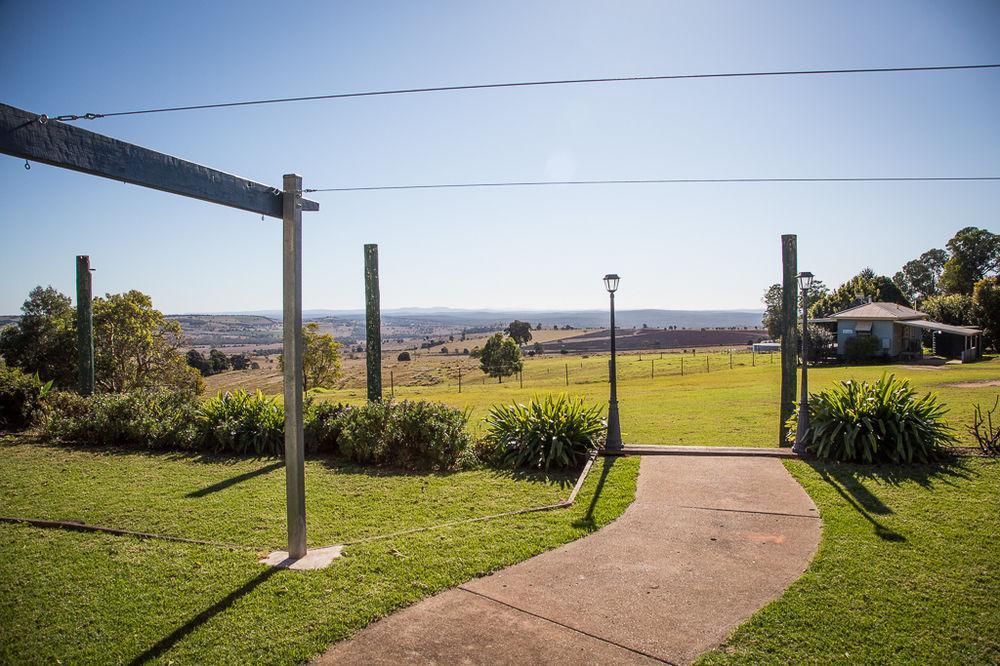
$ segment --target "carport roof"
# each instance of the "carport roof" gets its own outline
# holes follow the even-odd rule
[[[922,329],[954,334],[969,337],[981,334],[981,329],[973,327],[967,327],[950,325],[926,320],[913,320],[911,321],[900,321],[899,324]]]

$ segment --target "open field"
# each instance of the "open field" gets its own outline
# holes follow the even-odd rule
[[[734,353],[732,370],[728,351],[700,352],[695,354],[659,353],[625,354],[618,361],[620,411],[624,439],[631,443],[741,446],[777,446],[780,361],[778,356]],[[608,400],[607,354],[599,355],[550,355],[526,359],[522,387],[516,376],[499,383],[482,375],[474,359],[420,355],[408,364],[388,362],[384,371],[385,394],[389,394],[389,371],[395,374],[395,398],[433,400],[470,410],[470,427],[477,433],[490,406],[501,402],[526,401],[535,395],[564,392],[598,403]],[[809,368],[810,389],[814,392],[846,379],[876,379],[885,371],[910,379],[919,392],[934,391],[951,410],[949,417],[964,445],[974,445],[964,426],[970,422],[972,403],[992,403],[999,390],[988,382],[1000,380],[1000,357],[966,365],[901,365]],[[279,395],[282,381],[275,368],[268,373],[231,372],[208,378],[209,392],[244,387]],[[346,387],[314,393],[315,400],[357,402],[365,400],[363,359],[348,365]],[[463,388],[458,392],[457,368],[463,368]],[[401,386],[406,381],[415,381],[424,385]]]
[[[617,517],[634,497],[638,459],[614,465],[603,481],[599,462],[572,508],[471,523],[347,546],[344,556],[328,569],[306,572],[270,569],[258,563],[259,556],[284,544],[284,472],[274,460],[75,450],[7,443],[0,448],[0,514],[84,522],[234,544],[230,548],[0,524],[0,663],[299,663],[398,607],[531,556],[592,531]],[[317,458],[306,462],[307,508],[310,547],[347,542],[455,520],[551,503],[567,497],[573,476],[512,475],[488,471],[441,474],[417,474],[350,466],[333,459]]]
[[[657,350],[696,347],[718,347],[725,346],[738,348],[768,339],[767,331],[760,329],[709,329],[705,330],[687,329],[668,330],[662,329],[633,329],[616,331],[616,346],[619,351],[642,350]],[[572,352],[596,353],[610,349],[610,328],[587,333],[564,342],[544,344],[546,353],[558,353],[563,349]]]
[[[702,657],[701,664],[897,663],[918,664],[1000,664],[1000,576],[996,575],[1000,565],[1000,460],[969,459],[953,466],[863,466],[787,461],[786,466],[818,505],[824,525],[820,550],[804,575],[779,598],[740,627],[723,647]]]

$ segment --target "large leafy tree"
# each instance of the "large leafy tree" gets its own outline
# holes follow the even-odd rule
[[[149,296],[136,290],[121,294],[109,294],[102,298],[95,298],[93,304],[96,383],[99,389],[110,392],[120,392],[143,388],[164,388],[200,393],[204,388],[199,372],[188,365],[186,357],[178,351],[184,339],[180,325],[176,321],[168,320],[160,311],[155,309]]]
[[[974,227],[967,227],[960,230],[947,244],[950,255],[944,266],[940,281],[943,291],[947,293],[971,295],[976,282],[997,273],[1000,268],[1000,235],[991,233],[987,230]]]
[[[520,348],[513,338],[500,331],[491,336],[484,345],[480,353],[480,364],[482,371],[492,377],[496,377],[501,384],[504,376],[510,376],[522,369],[523,365],[522,356]]]
[[[532,338],[532,328],[530,323],[518,320],[514,320],[509,325],[507,329],[508,335],[519,345],[528,343]]]
[[[876,275],[870,268],[865,268],[860,273],[843,284],[835,290],[819,298],[810,304],[810,316],[815,318],[828,316],[869,301],[897,303],[908,307],[912,304],[897,285],[889,277]]]
[[[973,305],[973,300],[971,296],[963,294],[940,294],[926,299],[921,306],[921,310],[929,316],[930,320],[945,324],[961,326],[974,324]]]
[[[908,299],[915,303],[919,303],[928,297],[939,294],[939,283],[945,264],[948,259],[948,253],[941,249],[932,249],[921,254],[919,258],[909,261],[893,277],[893,281]]]
[[[340,352],[341,344],[335,341],[333,335],[329,333],[321,333],[320,325],[316,322],[308,322],[302,328],[303,346],[303,389],[307,391],[312,388],[330,388],[341,375],[342,366]],[[279,355],[279,368],[284,369],[284,362],[283,355]]]
[[[771,339],[779,339],[783,331],[782,320],[783,290],[782,285],[777,283],[770,286],[765,293],[761,301],[765,304],[765,310],[762,321]],[[822,281],[814,280],[808,292],[809,303],[814,303],[828,294],[829,290]]]
[[[31,290],[22,307],[22,316],[18,323],[4,328],[0,333],[0,354],[10,366],[16,366],[29,373],[38,373],[41,379],[49,381],[62,388],[74,387],[77,381],[75,312],[69,298],[50,286],[45,288],[38,286]]]
[[[973,305],[973,313],[977,323],[984,329],[984,341],[995,349],[1000,352],[1000,277],[989,277],[975,283],[972,297]]]

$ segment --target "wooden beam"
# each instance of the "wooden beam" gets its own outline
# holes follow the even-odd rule
[[[798,345],[796,311],[798,303],[797,264],[797,235],[781,235],[783,279],[782,283],[781,344],[781,374],[779,446],[789,446],[787,422],[794,412],[794,403],[796,398],[797,376],[797,361]]]
[[[376,402],[382,400],[382,386],[381,363],[382,358],[380,316],[380,296],[378,270],[378,244],[364,244],[364,262],[366,313],[366,346],[367,396],[369,401]]]
[[[54,120],[43,121],[42,116],[0,103],[0,152],[19,158],[77,171],[206,201],[280,219],[283,214],[283,194],[279,189],[216,170]],[[303,212],[319,210],[318,203],[301,198]]]

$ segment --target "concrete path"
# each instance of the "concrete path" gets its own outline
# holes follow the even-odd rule
[[[737,625],[777,596],[804,571],[818,546],[821,527],[816,506],[776,459],[763,457],[651,456],[642,458],[636,500],[616,522],[586,537],[506,569],[429,598],[369,626],[353,638],[335,645],[316,662],[323,664],[580,664],[688,663],[707,650],[719,645]]]

